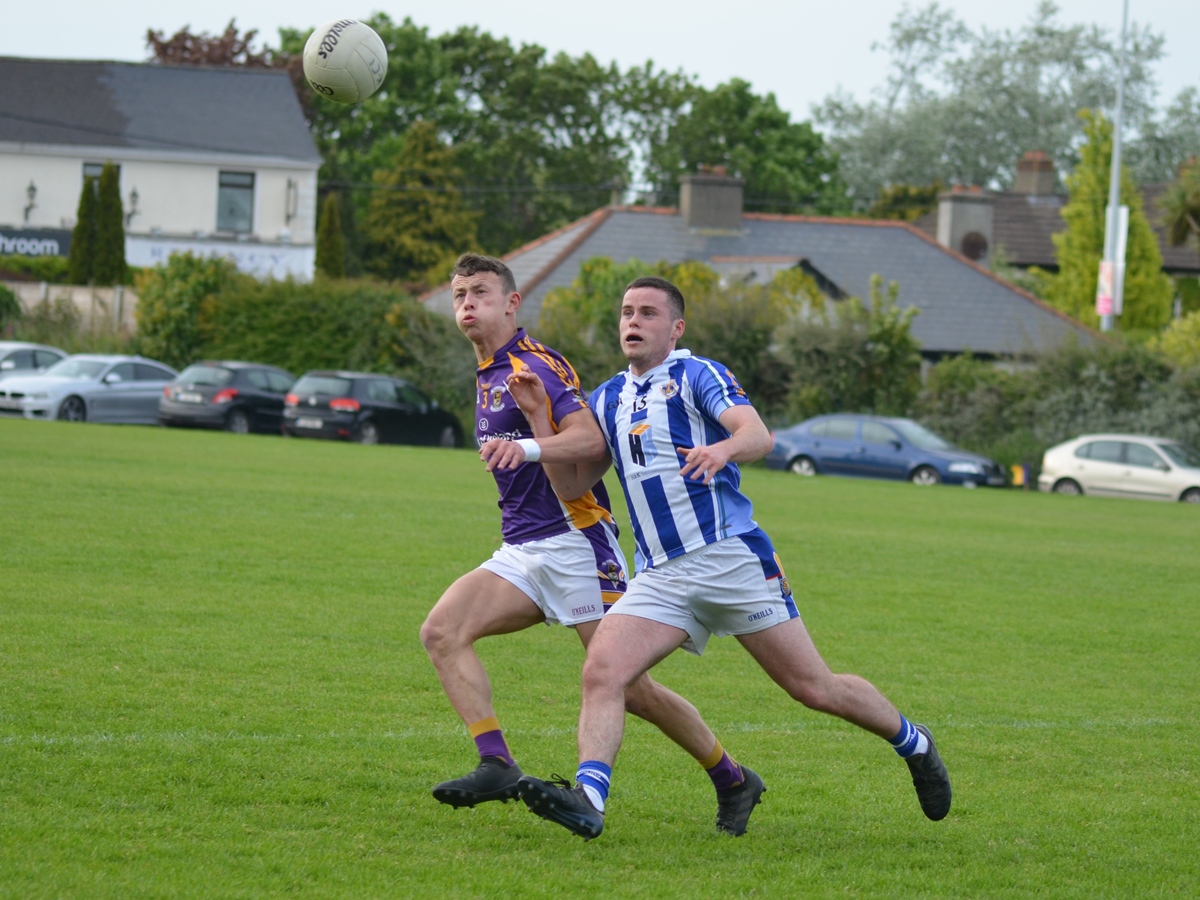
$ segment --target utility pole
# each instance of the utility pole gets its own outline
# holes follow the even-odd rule
[[[1113,330],[1115,316],[1122,311],[1117,306],[1123,294],[1124,260],[1124,241],[1122,237],[1120,204],[1121,146],[1122,135],[1126,45],[1129,0],[1124,0],[1119,57],[1117,100],[1114,125],[1108,206],[1106,211],[1104,252],[1100,267],[1099,281],[1097,291],[1097,312],[1101,317],[1101,330],[1105,332]]]

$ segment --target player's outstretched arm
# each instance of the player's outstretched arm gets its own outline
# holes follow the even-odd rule
[[[729,462],[752,462],[765,456],[771,449],[773,440],[769,431],[754,408],[748,405],[738,405],[725,410],[719,417],[720,424],[731,432],[730,437],[713,444],[676,449],[685,458],[680,473],[683,477],[698,480],[707,485],[717,473]]]

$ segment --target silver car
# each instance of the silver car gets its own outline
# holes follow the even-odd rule
[[[157,361],[137,356],[80,354],[65,358],[40,375],[8,379],[0,382],[0,415],[20,415],[30,419],[57,419],[72,421],[156,424],[158,401],[165,387],[177,374],[173,368]]]
[[[0,381],[8,378],[41,374],[47,369],[67,356],[65,351],[51,346],[20,341],[0,341]]]
[[[1166,500],[1200,503],[1200,452],[1171,439],[1136,435],[1112,434],[1082,435],[1045,451],[1038,481],[1040,490],[1069,495],[1083,494],[1103,496]]]

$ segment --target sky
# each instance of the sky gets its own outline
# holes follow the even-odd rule
[[[257,28],[259,39],[276,46],[279,27],[309,29],[341,17],[365,18],[380,10],[398,21],[408,16],[435,35],[470,24],[519,44],[534,44],[575,56],[588,52],[604,63],[614,60],[623,68],[651,61],[660,69],[687,72],[709,88],[737,76],[750,82],[758,94],[772,93],[796,121],[811,118],[811,108],[839,88],[864,101],[887,77],[887,54],[871,45],[886,42],[889,25],[904,5],[903,0],[845,0],[831,3],[808,0],[743,0],[735,4],[702,1],[614,0],[588,4],[527,0],[460,0],[448,3],[416,3],[409,0],[340,0],[336,3],[308,0],[206,0],[202,3],[177,0],[122,0],[117,4],[86,0],[8,0],[0,33],[0,56],[141,61],[146,58],[145,35],[148,28],[171,34],[188,25],[193,32],[221,33],[232,18],[241,32]],[[1195,0],[1129,0],[1131,23],[1146,24],[1165,37],[1166,58],[1158,64],[1159,106],[1165,106],[1184,86],[1200,86],[1200,55],[1193,50],[1200,36],[1200,3]],[[1015,30],[1031,19],[1039,0],[1010,0],[1002,4],[942,0],[941,7],[951,9],[972,29]],[[1097,24],[1119,34],[1123,0],[1058,0],[1060,23]]]

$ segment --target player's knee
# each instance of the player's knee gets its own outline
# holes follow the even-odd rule
[[[454,630],[446,616],[445,617],[436,606],[430,612],[422,625],[419,633],[421,642],[426,651],[432,658],[444,653],[454,644]]]
[[[616,665],[602,654],[589,652],[583,667],[582,678],[582,689],[585,694],[617,690],[624,692],[632,678],[621,671],[620,667]]]
[[[643,719],[652,719],[657,705],[657,685],[646,676],[638,679],[625,690],[625,707],[627,712]]]
[[[824,686],[808,680],[795,682],[787,686],[788,693],[792,698],[812,710],[822,712],[834,712],[832,694]]]

